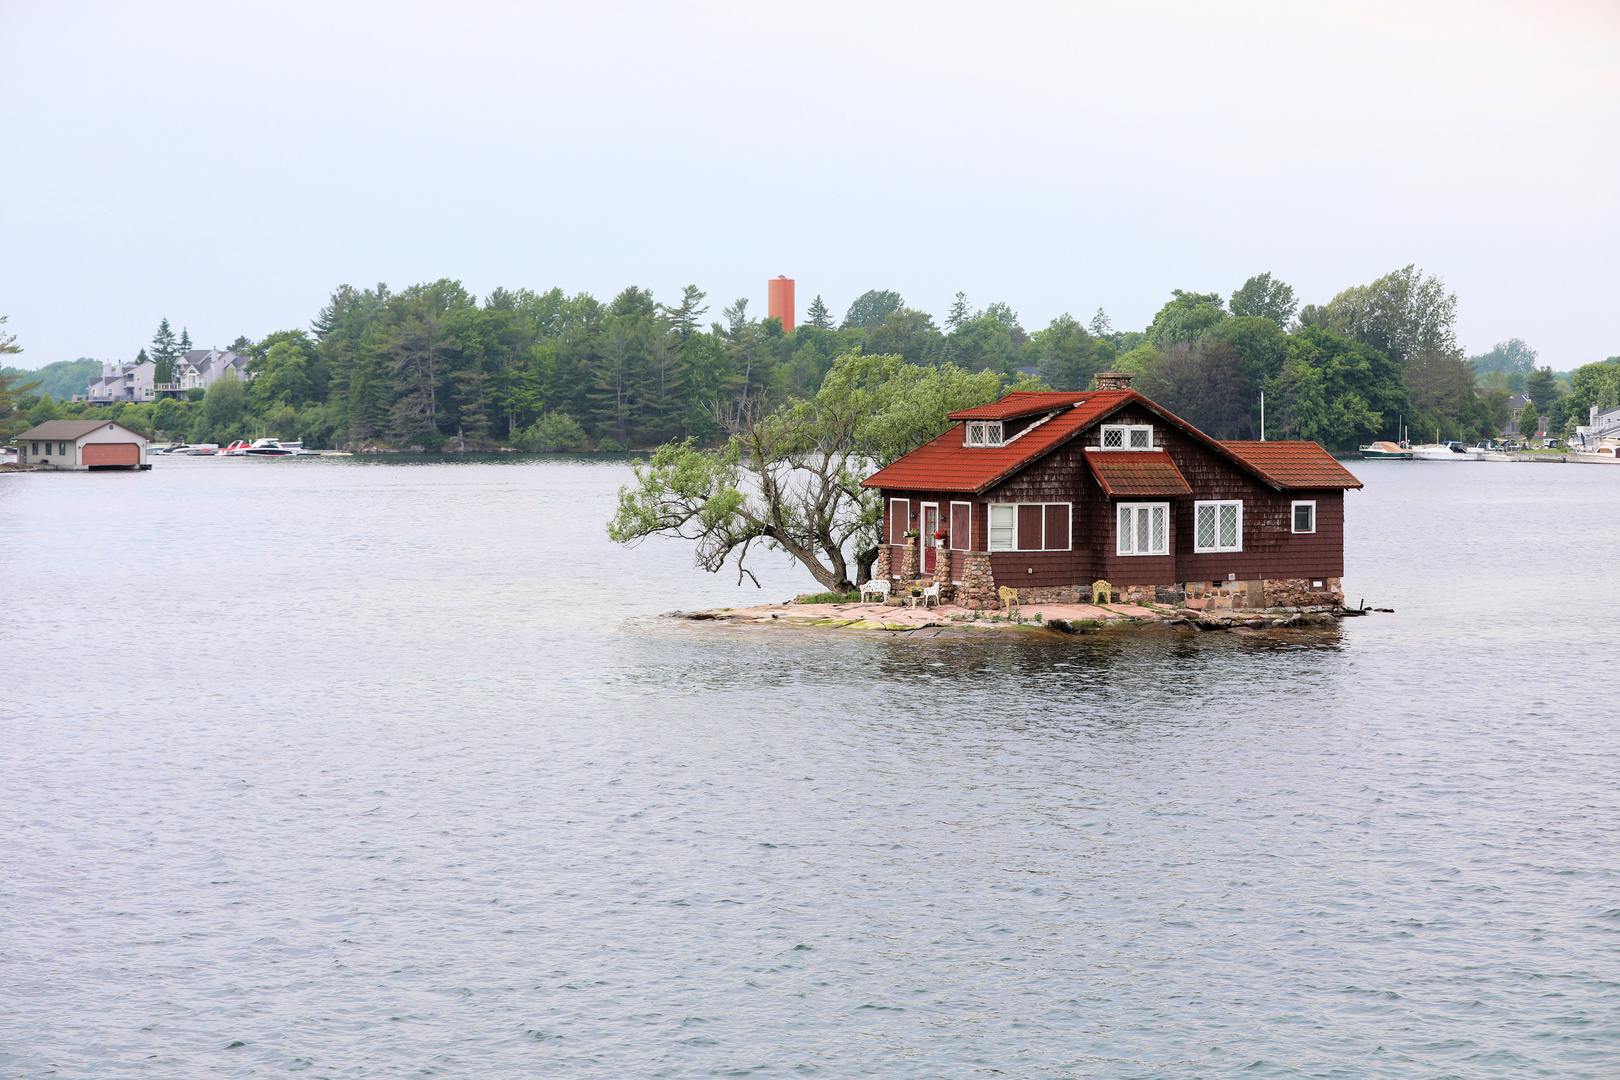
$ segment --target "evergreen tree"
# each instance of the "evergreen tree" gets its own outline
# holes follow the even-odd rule
[[[150,359],[156,365],[154,383],[172,383],[174,365],[180,354],[179,344],[166,317],[161,320],[160,325],[153,338]]]
[[[188,329],[183,327],[178,343],[177,347],[179,355],[182,356],[193,348]]]
[[[1112,340],[1115,335],[1110,321],[1103,308],[1099,306],[1088,327],[1090,333],[1094,338]]]
[[[958,330],[973,317],[964,291],[958,291],[948,313],[945,323],[947,334]]]
[[[1538,434],[1541,409],[1535,400],[1527,401],[1520,419],[1518,427],[1520,435],[1525,438],[1533,438]]]
[[[831,329],[833,325],[832,316],[818,293],[808,307],[806,325],[820,329]]]

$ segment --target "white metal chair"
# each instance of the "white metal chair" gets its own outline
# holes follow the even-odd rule
[[[869,594],[874,594],[879,597],[879,602],[886,602],[890,591],[890,582],[885,579],[872,579],[860,585],[860,596],[863,603]]]
[[[936,607],[940,605],[941,601],[941,583],[936,583],[923,588],[921,600],[923,605],[926,609],[930,599]]]

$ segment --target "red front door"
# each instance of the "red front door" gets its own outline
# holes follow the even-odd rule
[[[933,535],[940,529],[940,512],[937,504],[923,504],[921,508],[921,519],[920,540],[923,545],[922,569],[925,574],[931,575],[936,571],[938,549]]]

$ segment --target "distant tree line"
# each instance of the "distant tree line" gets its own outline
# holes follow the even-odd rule
[[[456,281],[442,280],[402,289],[339,287],[306,329],[284,330],[229,346],[250,357],[251,382],[217,381],[203,398],[113,406],[127,423],[177,439],[219,442],[265,434],[326,446],[377,444],[428,449],[508,446],[536,451],[645,448],[685,439],[713,446],[737,429],[739,417],[764,415],[785,402],[812,400],[838,357],[857,352],[898,357],[909,365],[994,373],[1006,384],[1031,373],[1053,389],[1086,390],[1098,370],[1130,370],[1140,390],[1220,438],[1259,437],[1263,393],[1266,436],[1312,439],[1334,450],[1400,434],[1402,424],[1418,439],[1488,437],[1509,425],[1511,395],[1526,391],[1557,433],[1584,421],[1590,404],[1610,405],[1617,357],[1563,376],[1535,366],[1536,352],[1518,338],[1469,359],[1455,341],[1457,298],[1440,279],[1409,266],[1301,308],[1292,287],[1265,272],[1250,278],[1224,301],[1220,294],[1177,290],[1141,331],[1118,331],[1100,308],[1086,323],[1066,313],[1030,333],[1006,302],[976,308],[959,292],[940,323],[889,289],[864,292],[837,321],[818,295],[795,330],[753,315],[742,298],[711,319],[707,294],[691,285],[668,304],[632,285],[605,303],[586,293],[497,289],[480,301]],[[165,319],[137,360],[153,362],[163,383],[190,341]],[[84,411],[20,391],[12,379],[12,406],[30,419]]]

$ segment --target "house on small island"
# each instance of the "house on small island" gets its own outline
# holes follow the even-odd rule
[[[82,471],[104,469],[140,470],[150,468],[147,458],[148,437],[116,421],[88,419],[63,419],[48,421],[15,437],[12,441],[19,449],[19,463],[57,470]]]
[[[1095,581],[1111,582],[1115,600],[1240,609],[1342,603],[1344,491],[1363,485],[1316,442],[1217,441],[1130,388],[1129,373],[1103,372],[1093,392],[1012,392],[995,403],[950,414],[959,424],[861,482],[882,496],[883,534],[873,575],[903,585],[918,577],[953,587],[958,604],[996,608],[999,587],[1016,588],[1022,603],[1090,603]]]

